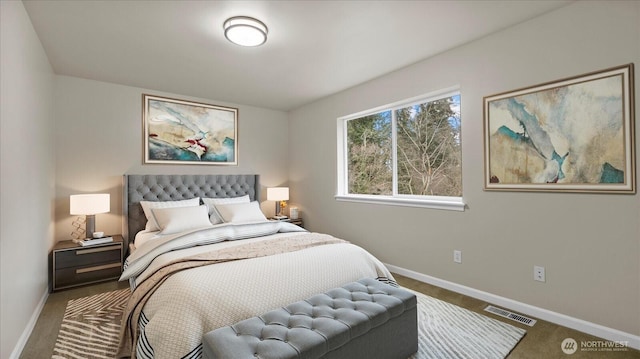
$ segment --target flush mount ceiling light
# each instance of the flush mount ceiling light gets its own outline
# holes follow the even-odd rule
[[[254,18],[243,16],[236,16],[238,17],[233,17],[226,20],[223,25],[225,37],[230,41],[235,44],[249,47],[261,45],[266,42],[268,30],[267,26],[260,21]]]

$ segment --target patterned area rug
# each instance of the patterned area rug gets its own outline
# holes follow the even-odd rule
[[[411,291],[417,296],[418,308],[418,325],[419,339],[418,352],[409,359],[462,359],[466,358],[503,359],[509,354],[526,333],[525,330],[500,321],[417,292]]]
[[[127,288],[68,301],[63,319],[54,348],[53,359],[72,358],[83,359],[106,358],[115,358],[118,345],[122,314],[129,296],[130,290]]]
[[[451,359],[474,358],[497,359],[505,358],[525,334],[525,330],[414,291],[418,300],[419,349],[410,359]],[[65,313],[55,346],[52,359],[73,358],[83,359],[104,358],[114,358],[117,349],[120,324],[123,310],[129,295],[129,289],[123,289],[68,301]]]

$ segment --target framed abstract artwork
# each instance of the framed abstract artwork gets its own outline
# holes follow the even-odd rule
[[[193,164],[224,165],[237,165],[238,145],[237,141],[238,125],[238,109],[193,102],[143,94],[144,158],[144,163],[161,164]]]
[[[618,67],[504,93],[484,97],[484,159],[485,165],[484,190],[579,192],[636,193],[635,181],[634,106],[633,63]]]

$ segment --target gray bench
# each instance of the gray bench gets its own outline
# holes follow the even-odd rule
[[[417,350],[417,304],[415,295],[409,291],[367,278],[346,285],[272,311],[260,316],[247,319],[230,326],[222,327],[205,334],[203,338],[204,357],[211,359],[317,359],[406,359]]]

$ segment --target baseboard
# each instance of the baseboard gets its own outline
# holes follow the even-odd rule
[[[14,349],[9,358],[10,359],[19,359],[20,356],[34,328],[48,298],[49,294],[49,288],[47,287],[42,297],[23,332],[18,341]]]
[[[392,272],[423,282],[449,290],[518,312],[543,320],[612,341],[626,342],[629,347],[640,350],[640,336],[635,335],[587,321],[562,314],[503,297],[462,285],[396,266],[385,263],[385,266]]]

